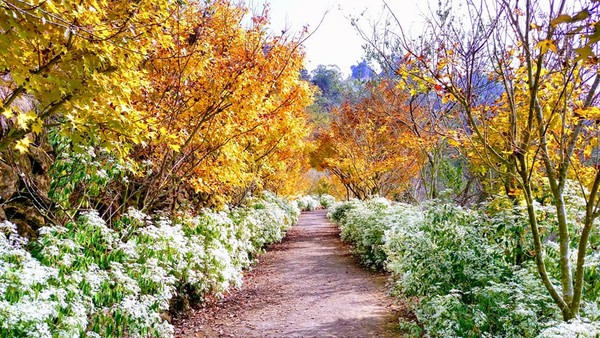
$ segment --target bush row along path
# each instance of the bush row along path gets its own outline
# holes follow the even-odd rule
[[[385,276],[362,269],[350,254],[347,246],[340,242],[338,230],[325,218],[325,211],[320,210],[302,214],[297,225],[290,230],[282,243],[271,246],[267,252],[259,258],[260,262],[246,275],[242,289],[233,291],[221,300],[212,302],[192,312],[189,317],[176,321],[176,337],[395,337],[394,327],[398,319],[393,310],[392,300],[386,295]]]

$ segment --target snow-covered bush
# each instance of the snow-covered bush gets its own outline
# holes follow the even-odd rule
[[[594,338],[600,336],[600,322],[588,322],[580,320],[572,320],[568,322],[559,321],[545,329],[539,334],[538,338]]]
[[[394,208],[388,200],[382,198],[378,198],[365,202],[354,201],[347,204],[350,207],[343,207],[343,204],[333,206],[330,212],[331,217],[336,220],[340,226],[340,235],[343,241],[353,244],[353,253],[360,257],[362,263],[369,267],[377,269],[383,268],[386,259],[386,255],[383,249],[384,243],[384,232],[389,229],[390,224],[384,221],[393,212]]]
[[[579,332],[584,328],[595,327],[598,323],[582,321],[575,324],[561,323],[559,311],[543,286],[532,261],[525,261],[520,265],[515,264],[514,249],[528,250],[530,242],[517,242],[526,224],[519,207],[501,212],[488,205],[476,210],[463,208],[440,200],[431,201],[420,206],[392,203],[381,198],[365,202],[356,200],[335,204],[329,208],[328,217],[339,225],[341,238],[353,244],[353,252],[358,254],[363,262],[371,266],[383,266],[392,273],[398,294],[416,300],[412,305],[422,329],[418,329],[406,322],[401,324],[409,331],[418,334],[423,329],[426,336],[442,337],[534,337],[543,331],[543,335],[550,336],[556,332]],[[597,302],[586,301],[582,309],[582,318],[599,319]],[[540,221],[552,226],[547,219],[547,214],[552,212],[551,207],[540,208]],[[592,264],[597,261],[591,255],[588,261]]]
[[[298,208],[302,211],[313,211],[321,207],[321,204],[319,198],[309,195],[305,195],[295,200],[296,203]]]
[[[242,278],[242,269],[249,265],[253,256],[267,244],[281,240],[285,232],[297,219],[299,211],[284,201],[271,194],[265,194],[245,207],[223,212],[206,210],[195,216],[184,214],[173,217],[151,217],[132,209],[110,228],[94,211],[83,213],[79,220],[60,226],[43,228],[35,242],[29,244],[17,234],[15,225],[5,222],[0,224],[0,337],[72,337],[76,336],[137,337],[171,337],[174,328],[160,315],[170,309],[175,298],[200,300],[208,294],[218,295],[231,286],[240,286]]]
[[[508,266],[504,263],[501,249],[489,241],[487,235],[492,231],[482,215],[475,211],[448,204],[432,203],[421,208],[421,216],[416,218],[413,211],[397,217],[397,221],[386,234],[386,252],[390,257],[387,269],[398,276],[398,284],[407,295],[422,296],[432,294],[445,294],[454,289],[465,290],[469,288],[485,286],[490,277],[499,279],[508,274]],[[406,221],[407,215],[411,222]]]
[[[324,194],[320,196],[320,202],[321,206],[325,208],[329,208],[331,206],[336,202],[336,198],[333,196],[328,194]]]

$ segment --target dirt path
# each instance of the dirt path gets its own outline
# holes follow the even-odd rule
[[[385,295],[385,276],[366,271],[359,267],[346,246],[340,243],[337,229],[326,218],[323,210],[303,214],[297,226],[290,230],[284,241],[271,247],[268,252],[260,257],[260,263],[249,272],[245,279],[243,288],[233,292],[221,300],[197,310],[187,318],[176,323],[176,337],[393,337],[398,335],[393,329],[398,317],[393,313],[391,300]]]

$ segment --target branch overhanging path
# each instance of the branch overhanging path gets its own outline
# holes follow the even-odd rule
[[[176,337],[395,337],[394,327],[398,321],[393,311],[391,299],[386,294],[385,275],[363,270],[350,254],[347,247],[340,242],[338,229],[326,219],[324,210],[302,214],[297,225],[292,228],[283,242],[270,247],[268,252],[259,257],[260,263],[251,270],[246,277],[242,289],[233,292],[211,307],[198,309],[188,318],[177,323]]]

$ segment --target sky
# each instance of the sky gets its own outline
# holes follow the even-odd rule
[[[384,3],[378,0],[249,0],[250,8],[262,8],[265,2],[270,3],[271,28],[275,34],[280,34],[282,30],[288,29],[290,33],[301,31],[304,26],[308,25],[310,31],[315,30],[323,18],[323,23],[309,39],[304,43],[306,53],[305,68],[310,71],[320,64],[329,65],[338,65],[343,74],[349,75],[351,66],[361,61],[364,55],[362,47],[365,43],[350,22],[350,17],[359,17],[360,23],[364,26],[368,26],[368,21],[376,21],[381,15]],[[427,1],[409,0],[388,0],[388,2],[402,23],[408,27],[412,26],[422,21],[422,13],[428,12]]]

